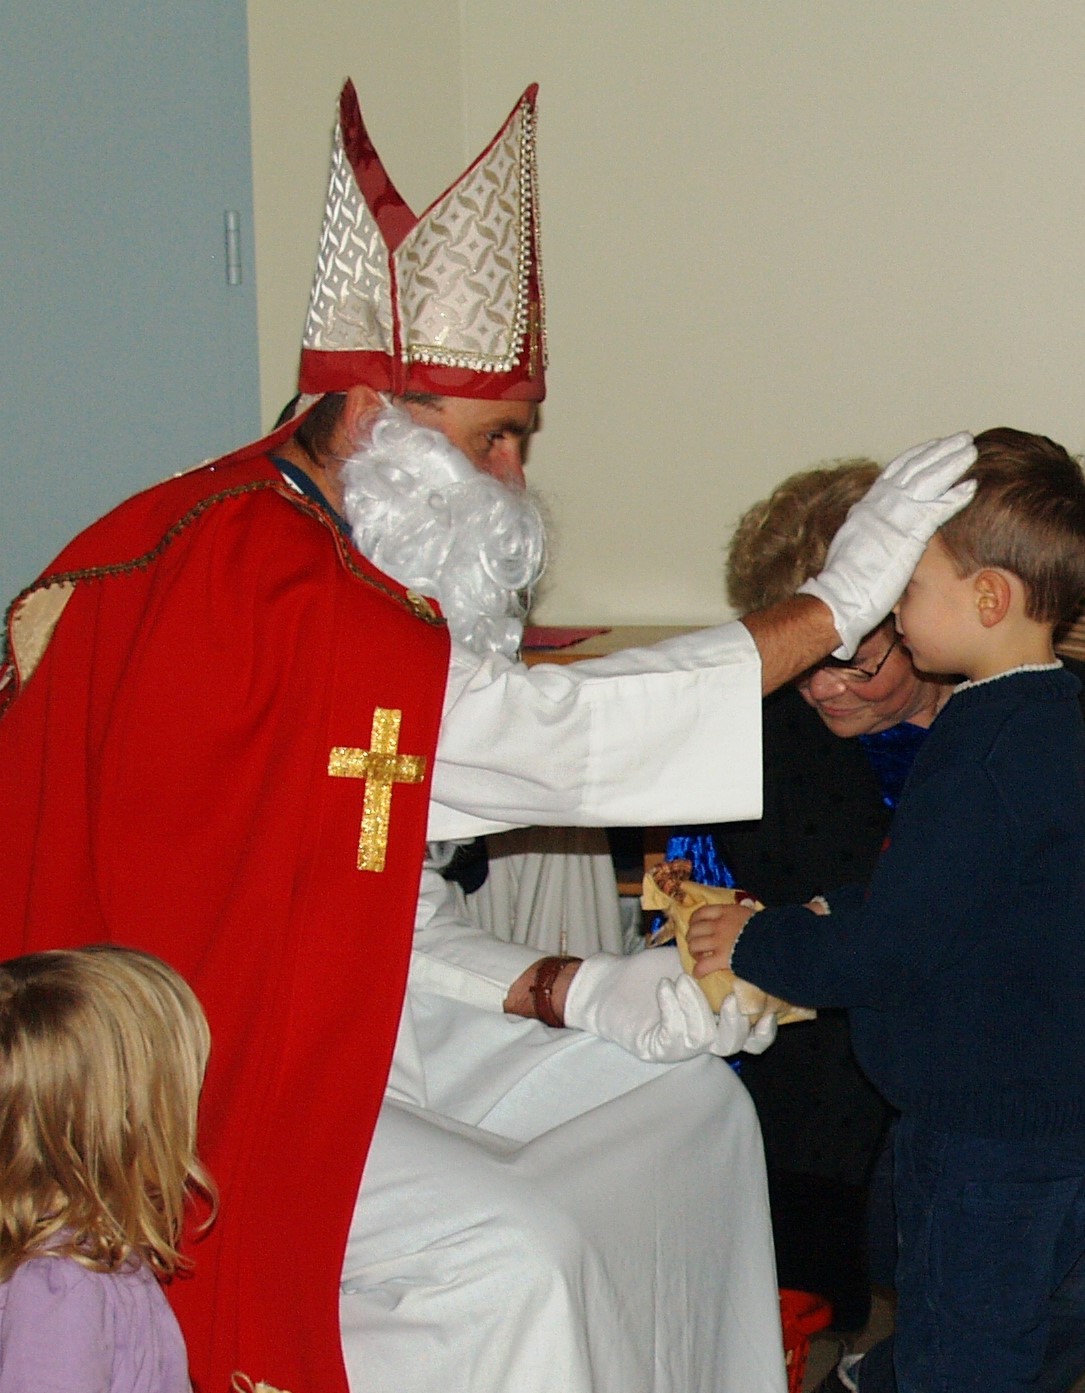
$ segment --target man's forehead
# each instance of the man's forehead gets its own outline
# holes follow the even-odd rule
[[[469,427],[488,430],[506,430],[513,433],[525,433],[534,429],[537,412],[537,403],[522,401],[508,402],[446,397],[443,401],[443,411]]]

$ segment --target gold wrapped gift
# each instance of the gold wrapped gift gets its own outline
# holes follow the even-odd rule
[[[692,868],[687,860],[659,863],[644,875],[641,903],[645,909],[664,912],[668,918],[652,938],[654,943],[676,942],[684,970],[693,976],[694,961],[688,949],[687,938],[690,917],[695,909],[704,904],[735,904],[738,897],[747,898],[741,891],[699,884],[686,878]],[[816,1010],[793,1006],[737,977],[730,970],[719,969],[697,980],[714,1012],[718,1013],[725,998],[733,992],[740,1011],[753,1022],[770,1013],[777,1015],[779,1024],[815,1019]]]

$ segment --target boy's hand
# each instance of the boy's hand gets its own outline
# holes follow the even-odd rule
[[[701,978],[716,970],[729,969],[732,949],[746,923],[755,911],[751,903],[730,905],[713,904],[699,906],[691,915],[687,939],[688,950],[695,961],[694,977]]]

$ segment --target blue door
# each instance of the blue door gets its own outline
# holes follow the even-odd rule
[[[259,431],[245,2],[241,0],[29,0],[4,6],[0,27],[0,400],[4,421],[0,461],[0,611],[71,536],[122,498],[163,476],[253,438]],[[225,265],[227,216],[236,229],[240,267]]]

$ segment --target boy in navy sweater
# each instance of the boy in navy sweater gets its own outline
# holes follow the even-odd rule
[[[895,1337],[857,1362],[849,1355],[822,1387],[914,1393],[1034,1389],[1047,1359],[1043,1387],[1052,1387],[1051,1304],[1080,1299],[1085,1258],[1085,729],[1076,697],[1081,686],[1054,657],[1052,633],[1085,599],[1085,482],[1079,465],[1048,439],[1003,428],[977,436],[976,498],[932,539],[896,611],[898,626],[919,670],[966,677],[937,718],[909,777],[887,843],[869,885],[843,889],[818,906],[762,910],[711,905],[695,912],[689,938],[698,977],[722,966],[786,1001],[849,1008],[854,1050],[866,1073],[901,1115],[895,1146],[895,1192],[900,1243]],[[1085,1333],[1085,1309],[1076,1310],[1069,1323]]]

